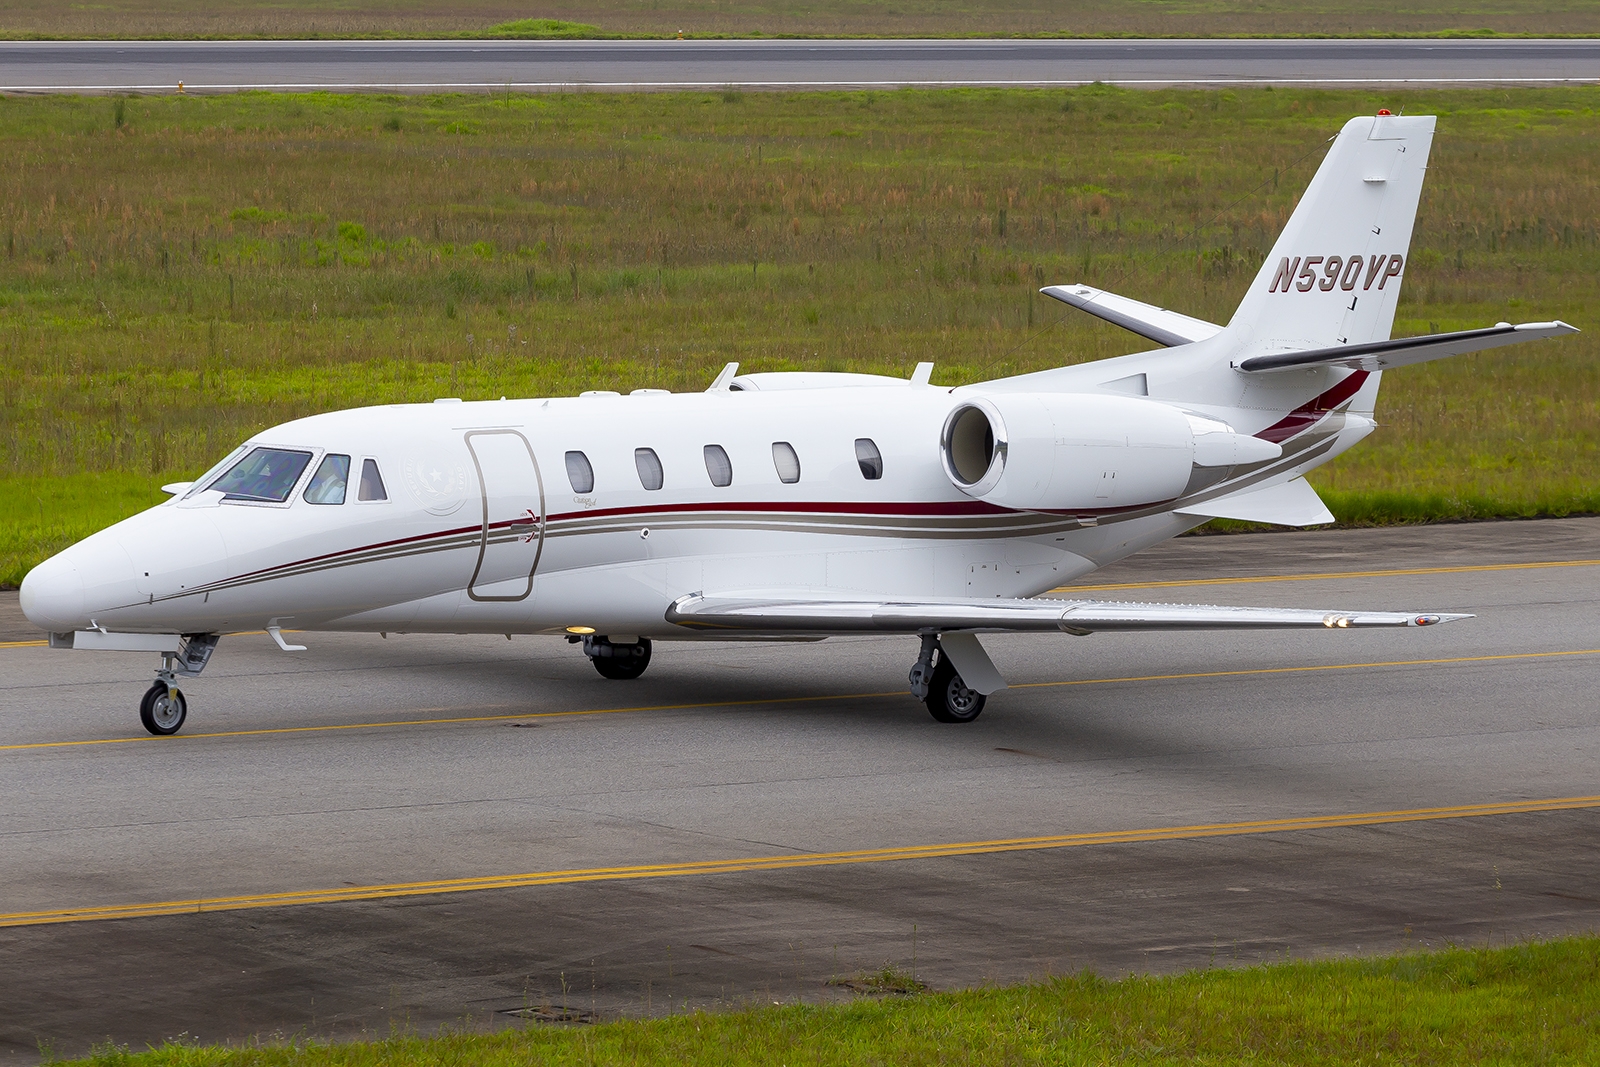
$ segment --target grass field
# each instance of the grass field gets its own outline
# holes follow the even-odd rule
[[[138,1055],[108,1047],[85,1063],[137,1067],[221,1065],[330,1065],[697,1064],[1172,1064],[1584,1064],[1600,1058],[1600,939],[1579,938],[1503,949],[1457,949],[1366,960],[1306,963],[1107,981],[1084,975],[1023,987],[865,1000],[842,1008],[798,1004],[714,1015],[699,1013],[575,1028],[554,1027],[429,1038],[399,1037],[368,1044],[279,1046],[236,1049],[172,1046]]]
[[[1099,87],[1054,91],[405,97],[315,95],[0,99],[0,402],[0,581],[14,582],[45,553],[159,497],[160,482],[194,476],[251,432],[299,415],[362,403],[569,393],[584,388],[701,388],[728,359],[752,369],[829,368],[907,373],[918,359],[936,360],[935,382],[961,383],[1138,349],[1135,337],[1033,294],[1039,284],[1080,280],[1224,322],[1344,117],[1384,105],[1442,116],[1396,328],[1399,335],[1557,317],[1592,328],[1600,253],[1600,178],[1594,150],[1600,89],[1403,93],[1285,91],[1131,92]],[[1379,433],[1315,479],[1342,519],[1360,521],[1599,511],[1600,387],[1594,333],[1399,371],[1385,378]]]
[[[1066,4],[1037,0],[800,0],[565,0],[533,9],[515,0],[174,0],[98,0],[94,3],[62,3],[57,0],[11,0],[0,8],[0,37],[124,37],[567,36],[575,31],[549,22],[577,24],[579,36],[673,36],[681,30],[692,36],[866,36],[1036,35],[1168,37],[1333,35],[1409,36],[1484,32],[1536,36],[1600,34],[1600,9],[1590,0],[1412,0],[1400,5],[1372,0],[1079,0]]]

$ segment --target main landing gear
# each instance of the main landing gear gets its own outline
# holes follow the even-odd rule
[[[940,645],[938,635],[924,633],[920,655],[909,674],[910,690],[915,698],[924,702],[935,720],[945,723],[966,723],[974,721],[981,713],[986,703],[986,696],[967,686]]]
[[[625,680],[638,678],[643,674],[650,661],[652,649],[652,642],[647,638],[640,637],[631,642],[614,641],[610,637],[590,634],[582,638],[583,650],[601,676],[614,680]]]
[[[140,702],[140,719],[147,731],[156,736],[169,736],[177,733],[185,723],[187,711],[186,700],[177,685],[178,678],[199,677],[220,639],[216,634],[185,635],[178,651],[162,653],[162,665],[156,672],[157,679],[146,692]]]

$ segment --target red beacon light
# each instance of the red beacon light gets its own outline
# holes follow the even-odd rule
[[[1377,113],[1378,116],[1389,116],[1393,113],[1389,109],[1385,108],[1380,108]]]

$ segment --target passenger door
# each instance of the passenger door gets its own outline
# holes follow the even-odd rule
[[[475,601],[520,601],[530,596],[541,550],[544,520],[544,491],[538,465],[528,440],[518,431],[506,429],[468,431],[464,436],[476,468],[482,503],[482,523],[478,559],[467,589],[468,596]]]

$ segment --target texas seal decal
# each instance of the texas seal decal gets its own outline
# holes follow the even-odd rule
[[[442,516],[452,514],[466,502],[467,475],[464,467],[458,463],[427,458],[417,458],[406,462],[404,466],[405,479],[410,492],[429,513]]]

